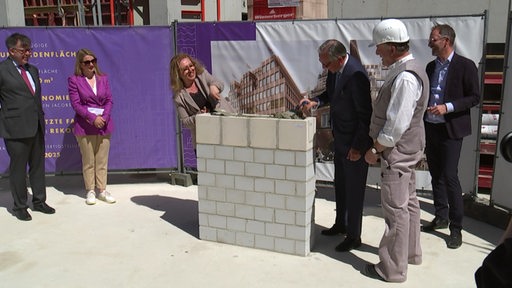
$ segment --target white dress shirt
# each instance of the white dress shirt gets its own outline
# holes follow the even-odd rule
[[[413,116],[414,111],[416,107],[416,103],[422,95],[422,85],[415,75],[406,71],[402,71],[396,78],[391,89],[391,96],[389,105],[386,112],[387,120],[383,128],[377,137],[377,141],[384,146],[389,147],[394,147],[401,137],[404,132],[408,129]],[[393,70],[402,63],[414,59],[413,55],[410,54],[399,60],[388,67],[390,71],[387,75],[394,75]],[[386,81],[390,81],[392,79],[386,79]]]

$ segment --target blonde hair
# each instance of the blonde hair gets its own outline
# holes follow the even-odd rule
[[[95,54],[90,50],[83,48],[77,51],[75,64],[74,75],[80,76],[84,76],[83,75],[81,68],[81,64],[85,56],[90,56],[94,57],[94,59],[98,60]],[[100,76],[103,75],[103,74],[99,68],[98,64],[97,62],[93,64],[95,68],[95,74]]]
[[[170,64],[170,78],[171,88],[175,96],[184,88],[184,84],[180,76],[180,69],[179,64],[183,59],[187,58],[191,61],[195,68],[196,76],[202,74],[204,71],[204,67],[198,60],[187,54],[183,53],[178,53],[171,59]]]

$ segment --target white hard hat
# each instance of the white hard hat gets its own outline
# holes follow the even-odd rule
[[[373,30],[373,38],[371,46],[379,45],[379,44],[391,42],[396,43],[404,43],[409,41],[409,36],[406,28],[403,22],[397,19],[387,19],[382,21],[375,26]]]

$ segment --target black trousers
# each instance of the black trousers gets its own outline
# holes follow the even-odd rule
[[[512,238],[509,238],[495,248],[484,260],[482,265],[475,273],[475,280],[478,288],[503,288],[512,287]]]
[[[448,137],[447,130],[444,123],[436,124],[425,122],[426,139],[426,151],[427,161],[432,181],[433,196],[435,209],[435,216],[450,220],[450,230],[461,230],[464,211],[462,194],[462,190],[458,175],[458,166],[463,139],[451,139]]]
[[[335,157],[334,161],[335,165],[335,190],[336,216],[335,225],[346,226],[347,236],[355,239],[360,238],[362,229],[362,216],[364,203],[365,191],[368,169],[368,165],[364,158],[364,151],[358,161],[351,161],[346,159],[349,148],[348,146],[343,147],[337,146],[335,152]]]
[[[10,159],[9,172],[9,177],[10,187],[14,202],[13,210],[27,209],[28,192],[26,180],[27,176],[27,165],[28,167],[28,173],[33,196],[32,203],[36,205],[46,202],[45,168],[44,141],[44,135],[40,127],[34,137],[17,139],[3,139]]]

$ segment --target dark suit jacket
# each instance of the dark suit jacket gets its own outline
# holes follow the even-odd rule
[[[451,139],[457,139],[462,138],[471,134],[471,123],[470,108],[476,105],[480,102],[480,96],[478,70],[473,61],[455,53],[449,66],[447,74],[446,85],[444,93],[444,103],[453,102],[454,111],[444,115],[448,134]],[[435,59],[427,64],[426,72],[431,82],[435,68]]]
[[[335,142],[345,145],[362,152],[366,151],[372,144],[369,135],[369,127],[372,111],[369,80],[366,71],[359,61],[350,55],[348,60],[341,75],[341,83],[336,86],[336,74],[328,72],[326,83],[326,91],[318,97],[322,104],[326,103],[330,103],[331,124]]]
[[[29,64],[27,70],[31,75],[35,83],[35,94],[33,95],[21,76],[12,59],[8,58],[0,63],[0,137],[7,139],[15,139],[33,137],[35,136],[39,125],[44,134],[45,129],[44,114],[41,101],[41,89],[37,67]]]

